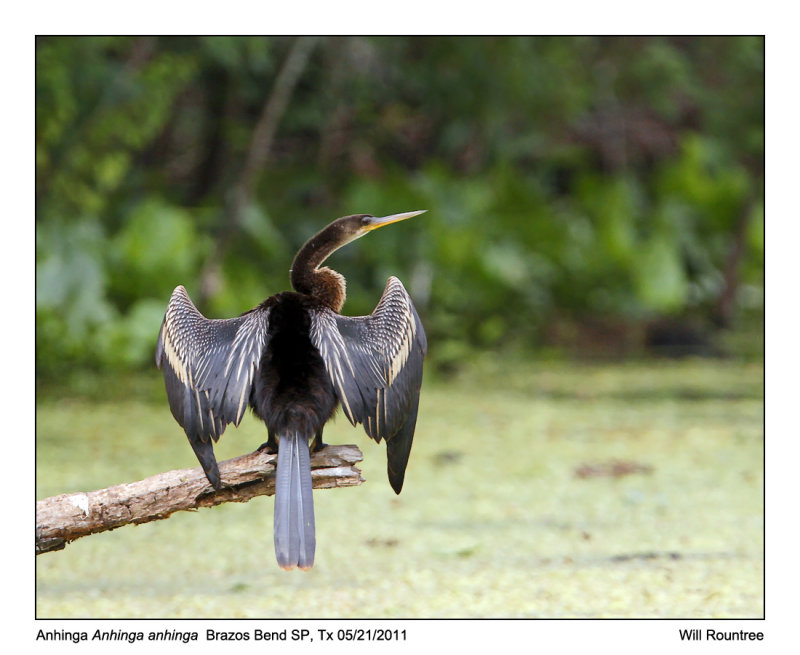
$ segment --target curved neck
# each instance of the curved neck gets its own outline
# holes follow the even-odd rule
[[[292,286],[297,292],[309,295],[319,300],[336,312],[340,311],[344,303],[346,292],[344,277],[328,267],[320,267],[330,254],[343,245],[330,229],[325,228],[306,242],[294,258],[290,272],[290,278]]]

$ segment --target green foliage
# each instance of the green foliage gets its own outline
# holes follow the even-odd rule
[[[137,205],[129,212],[127,221],[109,243],[109,265],[111,292],[118,301],[126,306],[142,297],[168,298],[175,285],[173,280],[187,280],[195,273],[210,249],[210,241],[206,235],[198,234],[195,226],[197,222],[191,211],[164,203],[158,199],[150,197]]]
[[[718,320],[720,298],[731,284],[737,288],[733,319],[763,311],[763,38],[662,38],[341,37],[320,40],[277,122],[274,143],[235,222],[230,220],[254,133],[295,39],[246,37],[49,37],[37,39],[36,169],[37,173],[37,366],[42,377],[76,365],[129,367],[149,364],[162,310],[173,287],[182,283],[197,298],[215,257],[220,260],[215,294],[200,304],[211,316],[234,316],[288,285],[288,268],[297,246],[332,218],[349,213],[385,214],[419,208],[430,212],[407,224],[379,232],[335,254],[330,263],[349,279],[347,313],[370,313],[388,275],[400,275],[416,300],[431,337],[431,355],[443,362],[457,361],[473,348],[542,346],[552,325],[601,317],[635,324],[666,315]]]

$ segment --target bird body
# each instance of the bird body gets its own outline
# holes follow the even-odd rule
[[[267,346],[264,350],[255,375],[250,400],[254,414],[264,421],[271,434],[284,434],[295,430],[312,437],[322,430],[326,422],[332,418],[338,406],[338,400],[321,356],[311,341],[311,314],[320,310],[319,303],[312,298],[295,292],[282,292],[265,301],[270,315]]]
[[[339,218],[306,242],[292,263],[291,282],[295,290],[278,293],[236,319],[208,320],[194,307],[183,286],[177,287],[170,300],[158,339],[156,362],[163,369],[169,405],[176,421],[182,426],[213,488],[223,487],[212,446],[229,423],[239,424],[247,407],[266,424],[269,439],[264,446],[277,453],[274,531],[276,556],[280,567],[309,569],[314,562],[315,534],[309,448],[323,448],[322,431],[340,403],[351,424],[362,423],[371,439],[387,442],[388,476],[395,493],[401,492],[415,427],[424,356],[427,349],[425,333],[412,302],[401,282],[392,276],[373,314],[362,317],[347,317],[339,314],[345,299],[345,280],[339,273],[320,265],[332,252],[369,231],[423,212],[411,212],[379,219],[365,214]]]

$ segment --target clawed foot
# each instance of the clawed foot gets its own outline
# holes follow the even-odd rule
[[[266,441],[268,442],[263,443],[257,448],[257,452],[265,451],[270,454],[278,454],[278,447],[277,443],[271,440]]]
[[[270,454],[278,454],[278,444],[276,440],[270,439],[268,441],[261,444],[256,450],[259,452],[264,451]],[[310,452],[314,453],[318,452],[329,445],[322,441],[321,437],[315,437],[310,444]]]

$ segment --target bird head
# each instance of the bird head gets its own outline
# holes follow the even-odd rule
[[[290,270],[292,285],[295,290],[307,294],[320,296],[326,294],[332,298],[326,302],[338,312],[344,301],[344,278],[327,267],[320,268],[323,262],[334,252],[343,246],[378,228],[422,214],[427,210],[419,210],[378,217],[366,214],[360,214],[342,217],[334,221],[308,240],[296,255]]]
[[[331,224],[330,228],[337,233],[339,245],[344,245],[376,229],[404,220],[408,219],[426,212],[428,210],[419,210],[395,214],[383,217],[377,217],[366,214],[360,214],[343,217],[338,219]]]

